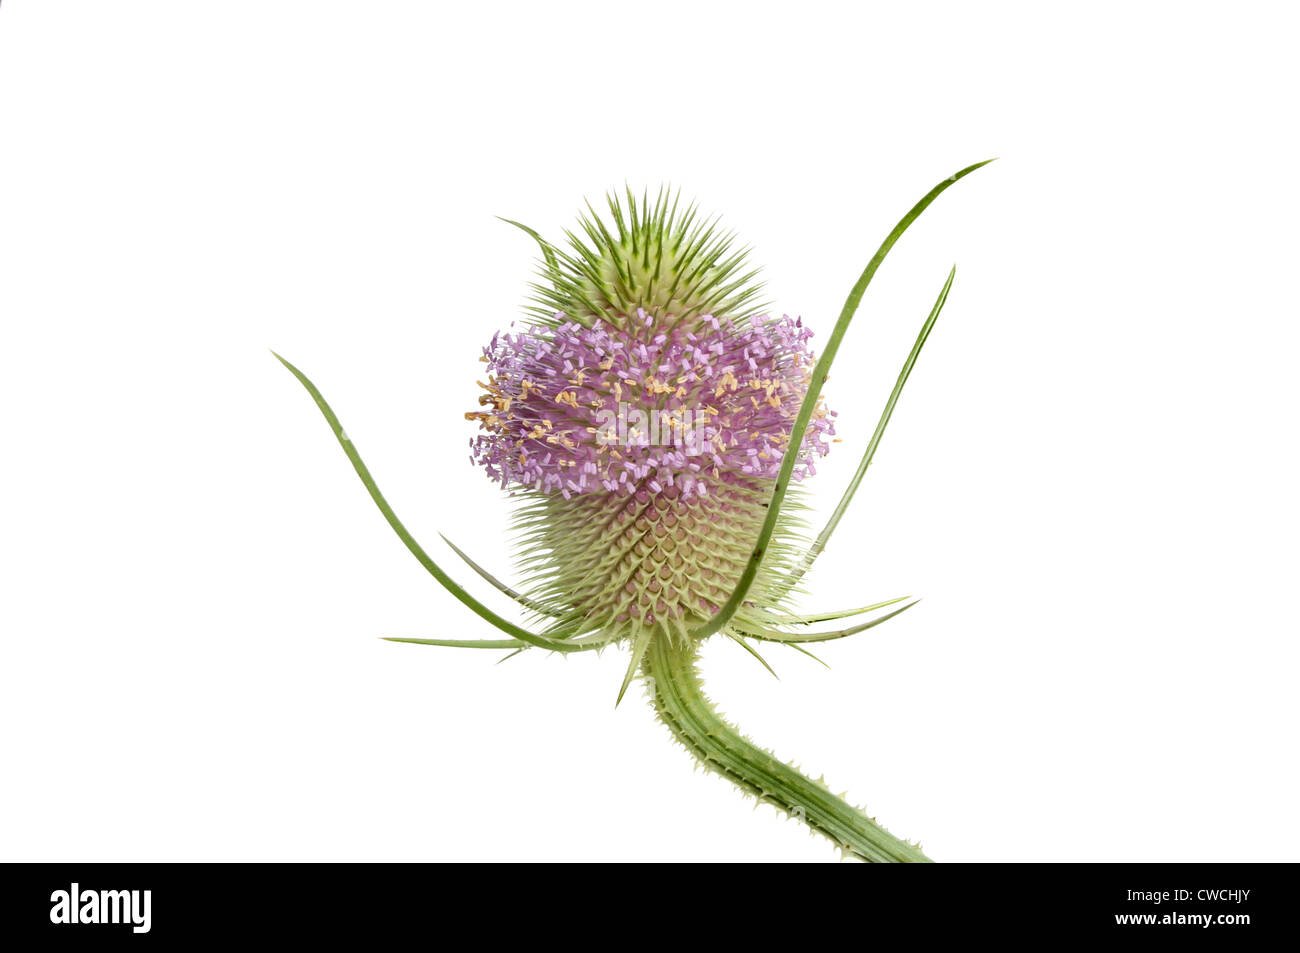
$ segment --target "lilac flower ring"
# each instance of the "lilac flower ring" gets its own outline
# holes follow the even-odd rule
[[[641,309],[626,329],[600,320],[586,328],[557,314],[558,328],[531,326],[518,333],[497,334],[483,352],[489,375],[479,402],[490,409],[466,414],[487,432],[471,441],[472,459],[504,486],[515,485],[565,497],[586,493],[634,493],[643,486],[656,494],[677,486],[682,499],[708,494],[710,484],[776,477],[816,358],[807,345],[813,334],[799,319],[758,317],[741,322],[704,315],[689,323],[668,318],[660,326]],[[795,481],[815,474],[815,460],[828,453],[834,415],[818,403],[794,472]]]

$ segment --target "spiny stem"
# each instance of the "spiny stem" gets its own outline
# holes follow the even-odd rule
[[[697,667],[696,642],[681,645],[661,636],[651,640],[642,666],[658,716],[702,764],[732,781],[742,790],[772,804],[798,818],[855,857],[871,862],[929,862],[920,849],[893,836],[860,810],[832,793],[823,782],[812,780],[749,741],[723,719],[705,695]]]

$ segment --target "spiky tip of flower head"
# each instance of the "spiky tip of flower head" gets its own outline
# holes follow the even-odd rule
[[[530,596],[562,619],[583,619],[583,627],[636,635],[648,626],[676,635],[687,633],[725,601],[748,560],[815,363],[803,321],[736,312],[756,294],[748,279],[734,278],[744,255],[725,257],[730,240],[693,224],[693,209],[681,219],[662,196],[654,207],[632,201],[627,213],[614,201],[612,229],[594,219],[583,219],[590,245],[572,236],[569,251],[545,244],[547,288],[540,286],[537,300],[574,309],[551,312],[517,332],[495,335],[482,356],[489,368],[479,411],[469,414],[484,431],[471,442],[473,460],[504,486],[529,491],[522,513],[530,564],[536,571]],[[812,474],[835,429],[819,397],[793,472],[795,481]],[[795,524],[784,514],[754,593],[760,605],[765,588],[782,569]]]
[[[541,325],[552,324],[557,313],[588,327],[598,319],[626,330],[641,310],[655,320],[673,316],[691,323],[708,314],[718,319],[744,316],[760,311],[758,269],[747,268],[748,249],[735,249],[735,235],[718,229],[716,220],[703,219],[694,203],[682,208],[678,196],[661,190],[653,204],[646,192],[639,201],[629,189],[626,206],[614,195],[609,195],[610,222],[603,221],[591,206],[579,220],[579,234],[566,230],[568,242],[565,248],[544,244],[545,259],[529,311]]]

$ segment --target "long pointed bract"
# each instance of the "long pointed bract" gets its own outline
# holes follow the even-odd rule
[[[827,641],[847,637],[872,628],[898,615],[917,604],[917,599],[891,612],[870,621],[845,629],[821,633],[786,633],[754,626],[746,626],[743,630],[744,634],[766,641],[789,643]]]
[[[872,258],[849,294],[841,314],[812,373],[800,411],[790,435],[786,452],[774,486],[766,517],[758,535],[749,560],[731,595],[710,620],[691,634],[694,639],[702,639],[717,632],[730,621],[746,598],[767,552],[797,459],[802,449],[803,439],[827,375],[843,338],[866,289],[881,263],[903,233],[939,195],[957,181],[993,160],[986,160],[965,168],[933,188],[895,226]]]
[[[427,554],[402,523],[384,497],[332,409],[312,382],[298,369],[288,361],[273,351],[273,355],[293,374],[311,395],[371,497],[395,532],[424,568],[449,592],[478,615],[505,633],[525,643],[562,652],[568,652],[581,650],[571,643],[534,634],[497,615],[479,602],[444,572]]]
[[[643,658],[651,640],[653,632],[652,628],[646,627],[640,631],[633,642],[630,661],[616,699],[615,706],[620,704],[633,678],[640,667]]]
[[[476,562],[447,537],[443,534],[439,534],[445,543],[472,569],[482,578],[503,594],[526,608],[538,613],[554,617],[555,613],[549,609],[503,583]]]
[[[910,597],[904,596],[863,607],[832,612],[822,612],[798,615],[772,614],[772,620],[781,625],[804,625],[850,617],[890,606],[903,601]]]
[[[774,669],[758,651],[739,633],[728,631],[727,635],[760,663],[773,677],[779,680],[779,676]]]
[[[784,593],[798,583],[824,549],[851,502],[873,459],[898,400],[920,353],[944,306],[955,275],[954,265],[903,366],[853,478],[826,524],[796,570],[790,574],[777,590]]]
[[[486,649],[518,649],[526,646],[526,643],[516,639],[490,640],[465,640],[431,639],[399,637],[381,637],[384,641],[413,644],[430,645],[448,647]]]

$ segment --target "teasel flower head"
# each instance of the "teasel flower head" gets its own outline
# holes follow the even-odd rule
[[[869,861],[926,861],[918,845],[895,838],[863,810],[750,741],[720,715],[705,693],[697,664],[699,643],[716,634],[730,639],[770,669],[752,642],[786,645],[808,655],[806,644],[832,641],[871,629],[916,604],[896,598],[857,608],[799,614],[787,605],[838,525],[867,471],[908,376],[946,301],[955,270],[950,271],[894,387],[846,491],[814,541],[804,538],[802,487],[835,436],[835,418],[820,393],[842,339],[876,270],[906,229],[946,188],[987,163],[981,161],[940,182],[900,220],[868,263],[817,356],[802,319],[773,315],[758,299],[760,284],[734,239],[668,193],[610,200],[607,219],[589,210],[560,245],[519,224],[542,247],[542,272],[522,325],[494,335],[480,357],[485,364],[470,457],[517,500],[517,552],[525,578],[519,589],[503,583],[448,539],[447,544],[480,578],[532,614],[531,627],[501,617],[449,576],[399,520],[322,394],[299,369],[279,358],[311,395],[376,505],[414,558],[454,597],[507,638],[392,637],[390,641],[508,651],[535,649],[570,654],[627,644],[630,657],[618,700],[638,672],[659,718],[699,763],[832,840],[846,855]],[[843,629],[815,630],[809,626],[890,609]]]
[[[595,632],[645,648],[645,636],[687,640],[733,591],[750,556],[816,360],[811,348],[812,331],[799,319],[753,312],[759,287],[742,251],[730,252],[734,240],[661,192],[657,200],[610,198],[610,223],[590,214],[564,248],[547,244],[531,318],[522,328],[494,335],[481,358],[487,364],[480,410],[467,414],[483,431],[471,444],[473,460],[493,479],[519,494],[524,563],[532,572],[528,598],[571,635]],[[786,598],[777,586],[807,542],[799,538],[798,506],[786,506],[772,551],[737,622]],[[834,436],[833,416],[818,397],[791,475],[796,483],[812,475]]]

